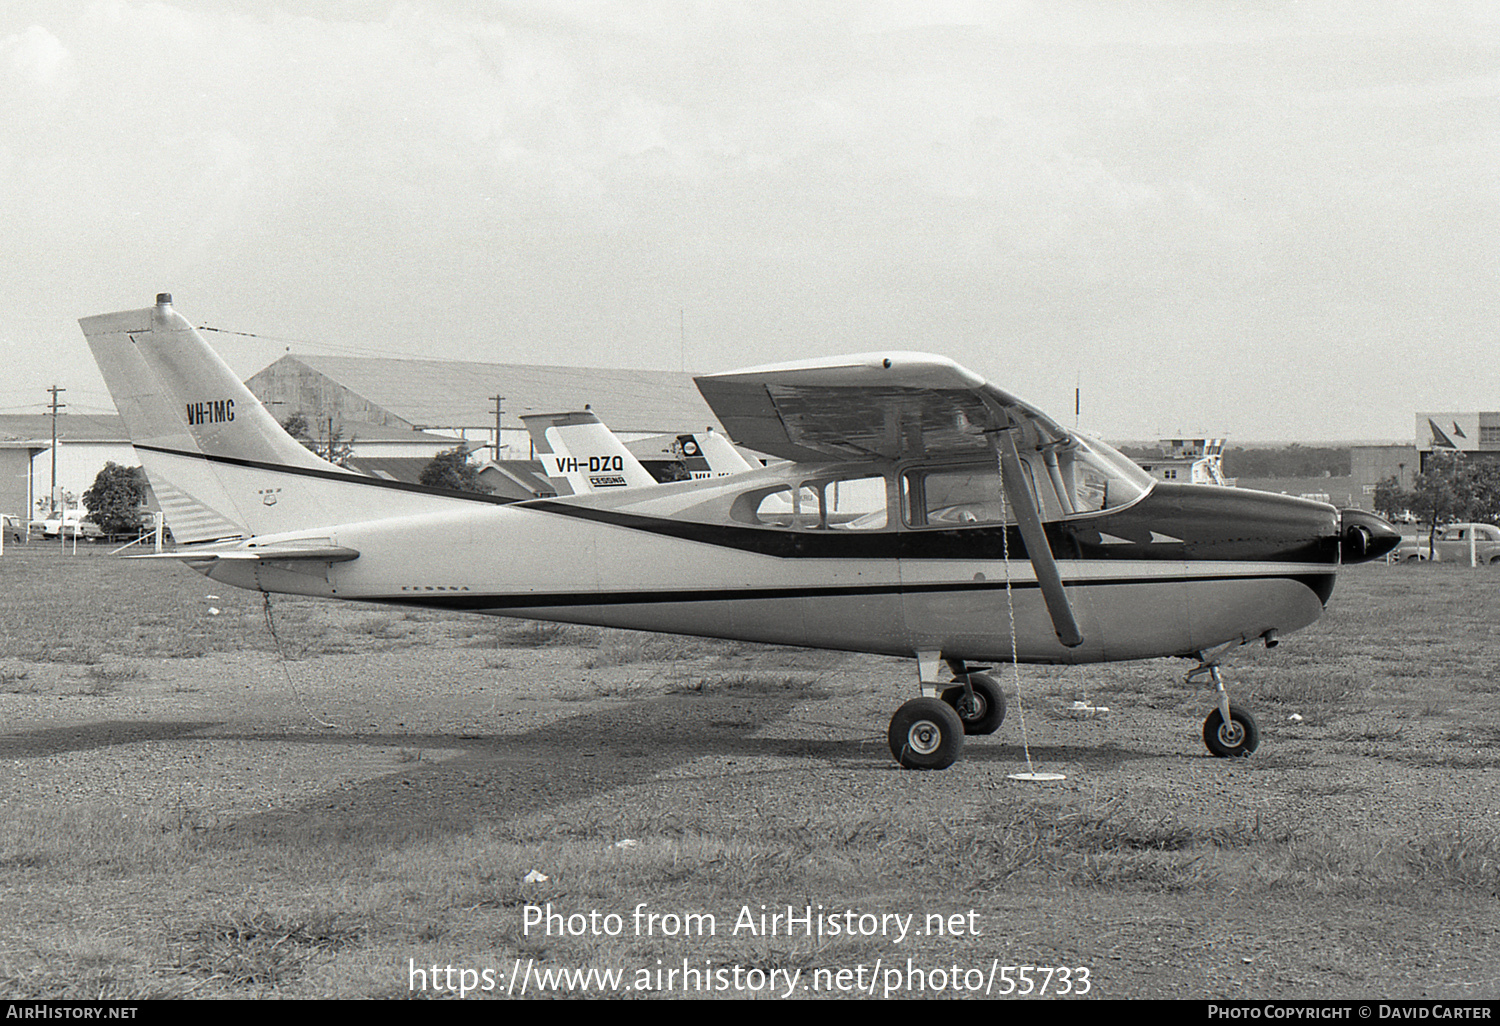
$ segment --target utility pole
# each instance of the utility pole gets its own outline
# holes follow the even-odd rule
[[[49,495],[50,510],[56,513],[58,500],[57,485],[57,421],[58,411],[66,406],[58,401],[58,393],[66,390],[55,385],[46,390],[52,395],[52,400],[48,407],[51,412],[52,442],[51,451],[51,487]]]
[[[500,395],[489,397],[494,401],[495,405],[494,413],[495,417],[495,429],[494,458],[497,463],[500,459],[501,449],[501,414],[503,399],[504,397]]]

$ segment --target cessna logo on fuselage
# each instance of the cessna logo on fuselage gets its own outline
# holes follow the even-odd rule
[[[234,421],[234,400],[230,399],[186,404],[187,420],[190,427],[205,424],[230,422]]]
[[[590,473],[613,472],[623,472],[623,456],[591,456],[586,459],[558,456],[553,458],[557,474],[577,473],[585,470]]]

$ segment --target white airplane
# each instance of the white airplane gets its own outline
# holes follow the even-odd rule
[[[566,413],[525,415],[521,418],[531,437],[534,452],[542,464],[544,472],[558,490],[558,495],[580,495],[608,489],[654,485],[658,482],[602,421],[589,410]]]
[[[565,413],[522,415],[522,419],[544,471],[561,495],[584,494],[602,489],[655,484],[660,481],[590,409]],[[688,433],[675,436],[672,462],[689,474],[687,479],[700,480],[748,471],[753,468],[725,437],[710,429],[701,434]]]
[[[703,432],[677,435],[675,449],[687,466],[692,477],[699,480],[741,473],[758,468],[743,457],[730,441],[721,434],[710,428]]]
[[[1067,430],[1029,405],[941,356],[895,352],[775,365],[698,378],[698,387],[733,440],[749,449],[789,461],[734,476],[513,503],[356,475],[324,462],[292,440],[162,294],[152,308],[85,318],[80,322],[189,565],[213,579],[248,589],[913,657],[921,693],[897,709],[887,733],[892,755],[906,768],[943,768],[956,761],[966,734],[992,733],[1005,717],[1004,694],[974,663],[1021,662],[1080,664],[1170,656],[1195,657],[1216,687],[1216,706],[1204,722],[1203,739],[1216,756],[1248,755],[1260,739],[1253,716],[1231,703],[1218,670],[1223,655],[1254,640],[1268,645],[1319,618],[1341,564],[1379,557],[1400,542],[1394,528],[1370,514],[1280,495],[1155,481],[1111,447]]]

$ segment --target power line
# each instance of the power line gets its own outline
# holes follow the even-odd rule
[[[57,418],[59,410],[67,406],[58,401],[58,393],[67,390],[54,385],[46,390],[51,393],[52,400],[48,407],[51,412],[52,435],[51,456],[51,488],[49,499],[51,509],[55,512],[57,507]],[[60,528],[60,535],[64,533]]]
[[[198,330],[241,336],[271,342],[285,346],[288,353],[291,345],[355,355],[364,354],[371,354],[394,359],[420,359],[408,352],[380,349],[372,347],[314,341],[305,339],[281,337],[204,325],[198,325]]]

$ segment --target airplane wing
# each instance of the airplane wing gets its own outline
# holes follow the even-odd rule
[[[969,456],[994,458],[1059,639],[1070,648],[1083,641],[1039,518],[1038,508],[1021,471],[1019,452],[1060,448],[1072,441],[1068,431],[1046,415],[946,358],[921,353],[891,352],[779,364],[696,378],[699,389],[737,445],[799,462]]]
[[[770,365],[695,378],[701,393],[734,441],[745,448],[801,463],[917,456],[980,455],[994,451],[994,433],[1008,427],[1018,428],[1016,444],[1024,450],[1067,441],[1069,431],[1038,410],[948,359],[923,353],[890,352]]]

